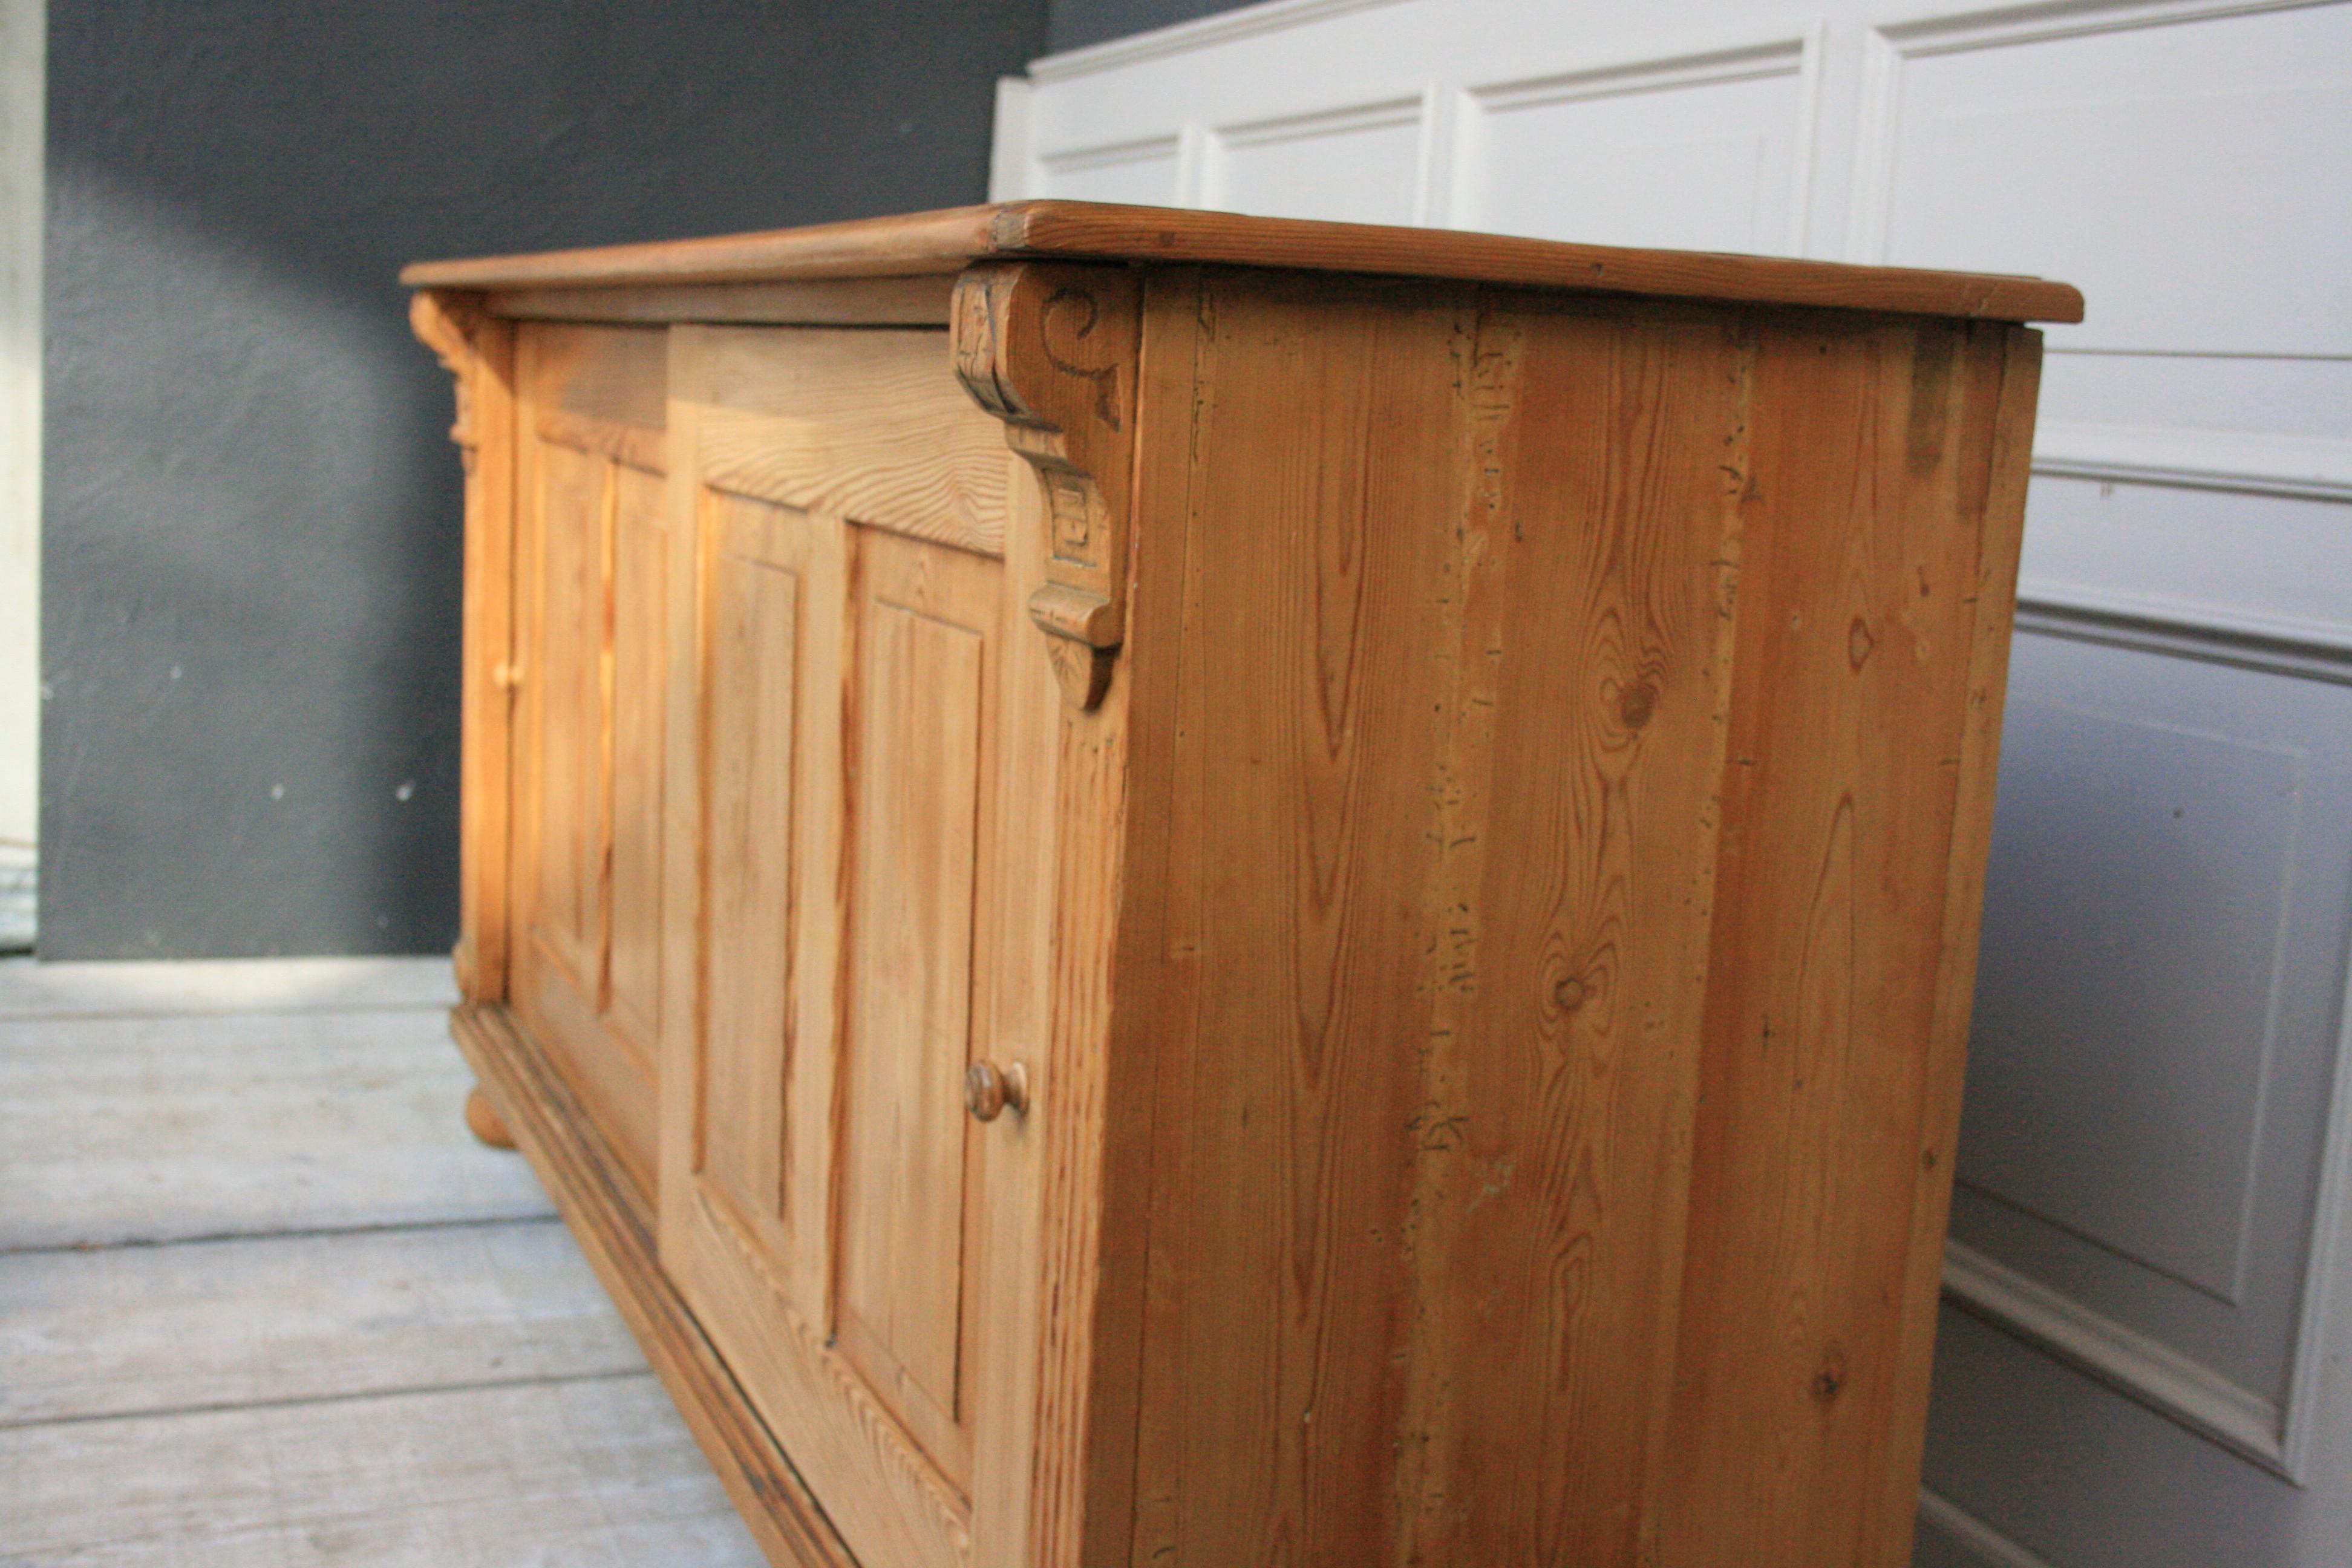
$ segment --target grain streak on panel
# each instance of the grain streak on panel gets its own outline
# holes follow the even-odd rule
[[[975,405],[952,376],[945,333],[925,331],[835,331],[780,328],[712,332],[707,406],[700,418],[698,459],[707,484],[990,554],[1002,555],[1006,483],[1002,427]]]
[[[1947,901],[1979,578],[1980,520],[1960,499],[1982,485],[1983,439],[2003,333],[1937,323],[1829,320],[1782,322],[1759,348],[1730,749],[1681,1353],[1662,1547],[1671,1562],[1884,1562],[1878,1524],[1898,1363],[1916,1184],[1949,1179],[1920,1169],[1919,1137],[1929,1084],[1937,974],[1950,921],[1974,916]]]
[[[998,611],[1001,568],[976,558],[880,534],[866,542],[861,595],[851,969],[841,1133],[840,1326],[844,1347],[949,1476],[963,1486],[971,1478],[969,1412],[959,1394],[966,1298],[971,1150],[961,1090],[967,1064],[988,1051],[974,1033],[976,963],[988,935],[975,917],[988,848],[982,833],[989,749],[983,728],[992,682],[987,637]]]
[[[1189,890],[1171,944],[1136,957],[1171,971],[1157,979],[1162,1024],[1184,1026],[1160,1045],[1142,1436],[1132,1562],[1376,1562],[1392,1528],[1394,1439],[1409,1317],[1402,1274],[1418,1059],[1422,937],[1396,905],[1396,889],[1426,886],[1433,856],[1420,783],[1432,772],[1439,673],[1424,656],[1441,610],[1423,591],[1455,501],[1453,347],[1468,300],[1370,288],[1309,301],[1295,283],[1213,278],[1203,309],[1185,560],[1184,680],[1208,692],[1208,723],[1180,733],[1165,763],[1202,801],[1179,808],[1200,837],[1198,868],[1173,867],[1167,886]]]
[[[615,469],[614,535],[612,834],[609,980],[611,1024],[649,1082],[655,1070],[652,1052],[659,1022],[663,786],[667,642],[667,533],[664,522],[665,487],[658,478],[625,466]]]
[[[1715,789],[1724,733],[1737,498],[1743,477],[1745,349],[1734,323],[1684,312],[1544,309],[1522,299],[1489,312],[1472,379],[1472,436],[1486,481],[1471,504],[1455,752],[1439,784],[1449,862],[1432,903],[1438,965],[1419,1149],[1415,1247],[1423,1282],[1412,1447],[1433,1445],[1434,1461],[1406,1495],[1427,1561],[1633,1562],[1665,1426],[1714,859]]]
[[[1956,812],[1946,876],[1944,939],[1936,975],[1935,1011],[1916,1152],[1916,1179],[1906,1281],[1896,1311],[1901,1327],[1886,1429],[1891,1434],[1876,1504],[1877,1524],[1857,1533],[1864,1560],[1899,1566],[1911,1561],[1946,1234],[1978,952],[2034,415],[2040,387],[2041,334],[2015,326],[1996,333],[2002,344],[1997,374],[1990,353],[1973,363],[1970,408],[1956,477],[1961,489],[1959,518],[1981,532],[1976,568],[1965,602],[1972,613],[1965,706],[1956,771]],[[1988,394],[1998,395],[1986,431],[1973,412]]]
[[[701,1173],[724,1189],[754,1229],[769,1233],[786,1210],[787,1132],[785,1090],[793,1058],[793,841],[802,583],[789,544],[775,550],[767,535],[789,531],[796,519],[770,519],[752,502],[721,502],[713,520],[722,542],[713,569],[709,638],[707,841],[709,903]]]
[[[604,810],[604,723],[603,660],[606,625],[602,553],[605,530],[604,464],[561,447],[542,448],[544,484],[540,531],[541,599],[534,661],[541,687],[536,731],[540,875],[537,933],[571,972],[574,984],[593,994],[601,974]]]

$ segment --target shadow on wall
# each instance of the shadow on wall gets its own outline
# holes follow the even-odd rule
[[[448,921],[447,842],[454,813],[458,491],[446,413],[421,399],[419,355],[387,289],[355,291],[156,194],[122,188],[103,173],[65,159],[50,170],[51,257],[64,273],[51,297],[47,551],[45,952],[110,956],[437,947]]]
[[[289,7],[261,0],[53,0],[50,16],[44,541],[41,952],[54,958],[440,951],[454,938],[460,488],[446,379],[409,335],[396,269],[408,259],[772,226],[976,201],[984,190],[994,79],[1040,50],[1045,0],[717,0],[686,8],[627,0],[576,8],[525,0],[418,0],[362,7]]]

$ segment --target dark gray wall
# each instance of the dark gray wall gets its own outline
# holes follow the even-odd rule
[[[1240,7],[1255,0],[1052,0],[1047,46],[1054,51],[1071,49]]]
[[[441,951],[454,937],[460,499],[446,380],[408,335],[396,268],[412,258],[747,229],[966,203],[984,194],[993,79],[1043,49],[1046,0],[55,0],[50,12],[41,952],[49,958]]]

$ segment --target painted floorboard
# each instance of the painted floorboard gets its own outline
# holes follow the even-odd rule
[[[529,1217],[551,1210],[524,1163],[475,1143],[459,1114],[470,1080],[436,1008],[394,1010],[25,1018],[0,1022],[0,1250]]]
[[[446,1032],[447,963],[436,959],[46,966],[0,962],[0,1568],[761,1568],[757,1549],[522,1160],[476,1144],[461,1122],[469,1078]]]
[[[644,1359],[568,1234],[553,1219],[418,1230],[204,1242],[164,1247],[25,1254],[0,1260],[0,1426],[102,1416],[643,1371]]]
[[[448,1008],[457,1001],[452,967],[447,957],[413,958],[309,958],[205,962],[37,963],[28,959],[0,960],[0,1019],[117,1013],[154,1014],[382,1008]]]
[[[649,1373],[616,1377],[33,1426],[0,1432],[0,1564],[72,1568],[309,1568],[326,1564],[415,1568],[760,1568],[761,1558],[720,1487]]]

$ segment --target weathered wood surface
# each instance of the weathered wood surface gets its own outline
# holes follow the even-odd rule
[[[0,1265],[0,1426],[552,1378],[608,1375],[644,1369],[644,1360],[569,1237],[551,1216],[541,1220],[16,1255]]]
[[[515,1568],[519,1564],[607,1564],[625,1568],[759,1568],[759,1553],[649,1373],[513,1386],[447,1390],[25,1427],[0,1432],[0,1562],[63,1568]]]
[[[522,1163],[478,1145],[461,1121],[468,1074],[446,1047],[444,1015],[433,1009],[367,1012],[102,1016],[0,1021],[0,1251],[541,1215],[551,1212],[545,1196]]]

